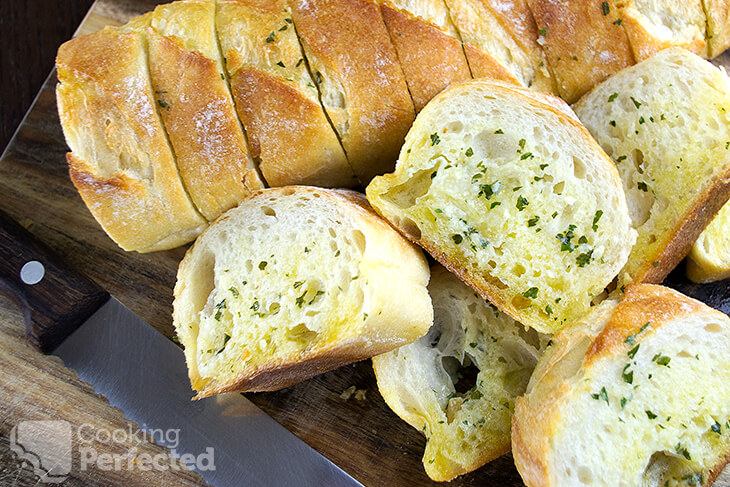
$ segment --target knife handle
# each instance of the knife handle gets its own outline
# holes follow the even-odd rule
[[[44,353],[49,353],[105,303],[109,296],[107,292],[82,274],[68,266],[53,252],[33,236],[30,232],[14,221],[5,212],[0,211],[0,291],[4,291],[20,303],[25,318],[27,338],[32,345]]]

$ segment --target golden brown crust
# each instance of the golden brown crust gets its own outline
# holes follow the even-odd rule
[[[678,292],[662,286],[647,284],[634,284],[627,287],[622,300],[604,328],[588,349],[584,363],[586,367],[604,356],[616,353],[617,349],[627,347],[627,338],[646,324],[651,323],[645,330],[645,334],[653,331],[652,323],[660,326],[664,322],[707,310],[706,305],[685,296]]]
[[[261,160],[260,168],[269,185],[276,187],[294,183],[330,187],[345,187],[357,184],[351,172],[342,171],[341,150],[319,104],[305,96],[295,87],[277,77],[253,67],[243,67],[231,77],[231,87],[240,118],[248,130],[252,154]],[[334,143],[338,144],[336,151],[331,150]],[[331,144],[324,143],[329,137]]]
[[[316,87],[307,69],[285,0],[218,0],[217,5],[217,28],[229,75],[237,112],[247,132],[252,155],[257,160],[264,179],[272,187],[294,184],[308,184],[326,187],[350,187],[358,184],[341,145],[318,100]]]
[[[381,5],[382,15],[398,55],[398,59],[402,67],[415,108],[416,112],[420,111],[431,99],[452,83],[472,78],[460,41],[442,30],[437,26],[408,12],[397,9],[393,4],[386,0]]]
[[[573,103],[591,88],[612,74],[635,63],[634,57],[625,32],[622,26],[625,21],[620,22],[613,0],[608,2],[609,12],[604,16],[602,0],[587,0],[579,2],[571,0],[527,0],[540,33],[544,33],[542,44],[550,67],[556,79],[558,92],[563,99],[569,103]]]
[[[730,198],[730,170],[714,184],[709,184],[705,190],[695,201],[684,217],[678,221],[674,230],[666,233],[670,241],[665,246],[658,248],[659,252],[647,257],[638,269],[634,270],[631,276],[632,282],[661,283],[667,276],[687,255],[698,237],[720,209]]]
[[[515,76],[496,59],[481,49],[470,42],[464,43],[464,50],[468,59],[470,68],[475,79],[479,78],[483,78],[511,83],[517,85],[521,84]]]
[[[154,106],[155,102],[149,79],[142,37],[136,32],[124,33],[108,27],[100,31],[69,41],[60,47],[57,59],[59,83],[57,90],[59,113],[67,140],[73,152],[67,156],[72,180],[92,213],[112,239],[125,249],[143,252],[176,247],[192,240],[204,227],[205,221],[195,210],[180,180],[172,153]]]
[[[415,116],[414,108],[404,76],[377,4],[369,0],[292,0],[294,22],[309,63],[322,90],[329,85],[332,91],[339,91],[338,100],[322,97],[327,112],[334,123],[353,169],[364,185],[374,176],[392,171],[400,148]]]
[[[238,203],[251,190],[244,184],[245,180],[257,187],[264,187],[257,175],[225,81],[221,78],[218,63],[195,51],[188,51],[179,39],[160,35],[152,27],[147,32],[149,44],[150,73],[158,105],[158,109],[177,159],[178,168],[192,199],[202,214],[210,221]]]

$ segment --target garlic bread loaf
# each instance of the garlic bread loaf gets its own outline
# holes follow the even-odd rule
[[[110,237],[123,249],[146,252],[177,247],[194,239],[207,224],[190,199],[179,176],[174,156],[156,108],[158,104],[149,75],[144,35],[133,30],[107,27],[102,30],[66,42],[59,48],[56,63],[59,82],[56,92],[59,115],[66,140],[71,150],[67,155],[71,180],[94,217]]]
[[[350,187],[359,184],[341,145],[320,104],[318,91],[301,48],[289,8],[285,0],[216,0],[216,28],[237,110],[247,132],[253,154],[267,183],[274,187],[295,184],[305,184],[329,187]]]
[[[730,45],[730,3],[726,0],[704,0],[705,12],[707,19],[707,29],[706,36],[707,40],[709,57],[713,58],[723,53]]]
[[[295,186],[258,191],[221,217],[201,235],[180,264],[175,290],[173,321],[180,341],[184,346],[192,386],[200,398],[227,391],[263,391],[279,389],[340,366],[388,351],[424,336],[433,322],[433,311],[426,287],[430,273],[422,252],[399,234],[373,212],[359,192]]]
[[[641,61],[650,57],[662,49],[673,47],[679,47],[689,50],[693,53],[707,57],[708,53],[706,38],[706,30],[707,20],[704,7],[705,0],[615,0],[622,22],[630,41],[634,55],[637,61]]]
[[[702,230],[730,196],[730,81],[724,71],[686,50],[671,48],[617,74],[595,88],[575,105],[576,113],[607,153],[615,162],[623,181],[633,225],[638,231],[638,240],[621,275],[622,285],[632,281],[659,283],[683,259]]]
[[[552,344],[538,362],[525,395],[517,400],[512,429],[512,455],[526,486],[692,486],[709,486],[730,458],[730,354],[730,320],[728,316],[670,289],[655,285],[637,284],[628,287],[621,301],[610,299],[602,303],[583,319],[552,337]]]
[[[610,160],[576,119],[570,108],[557,98],[508,85],[476,79],[445,90],[422,110],[408,135],[394,173],[375,178],[366,189],[371,205],[409,238],[429,251],[434,257],[501,310],[522,323],[544,333],[556,330],[587,312],[594,297],[599,296],[623,266],[635,239],[618,173]]]
[[[149,69],[157,106],[176,159],[177,167],[183,182],[197,208],[208,221],[212,221],[237,203],[250,192],[264,187],[254,164],[226,82],[214,26],[215,0],[185,0],[158,6],[149,18],[149,28],[141,30],[147,36]]]
[[[396,51],[417,113],[435,96],[450,84],[471,78],[471,74],[458,33],[454,27],[444,0],[380,0],[381,11],[392,42]]]
[[[620,17],[612,1],[594,0],[527,0],[537,25],[539,36],[538,41],[544,50],[547,62],[556,80],[558,94],[568,103],[573,103],[591,88],[612,74],[635,63],[634,58]]]
[[[691,248],[687,261],[687,275],[693,282],[704,283],[730,278],[730,204],[725,204],[718,213],[700,235]]]
[[[432,268],[428,289],[434,306],[434,324],[426,335],[418,340],[372,359],[380,393],[393,411],[412,426],[425,434],[427,441],[423,459],[424,467],[431,480],[446,481],[473,470],[507,452],[510,446],[510,427],[515,398],[524,393],[533,370],[548,338],[524,327],[486,302],[470,288],[440,265]]]

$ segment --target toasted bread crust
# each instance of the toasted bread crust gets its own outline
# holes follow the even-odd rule
[[[397,9],[389,0],[384,0],[381,4],[381,11],[406,79],[416,112],[420,111],[430,100],[450,84],[471,78],[469,67],[460,41],[442,30],[436,25],[418,17],[409,12]]]
[[[517,78],[506,68],[500,62],[477,46],[470,42],[465,42],[463,46],[468,60],[470,68],[475,79],[481,78],[488,79],[510,83],[517,85],[521,84]]]
[[[188,51],[178,39],[160,35],[150,27],[147,32],[149,42],[150,72],[160,114],[177,159],[178,168],[194,202],[202,214],[211,222],[227,209],[234,206],[253,189],[264,187],[256,172],[225,81],[221,77],[218,63],[195,51]],[[245,183],[252,184],[253,188],[247,187]]]
[[[608,1],[609,13],[603,14],[603,0],[587,0],[580,2],[569,0],[527,0],[540,31],[545,33],[542,44],[550,67],[556,79],[558,92],[566,102],[573,103],[588,90],[612,74],[635,63],[634,58],[625,31],[618,21],[619,17],[613,1]]]
[[[248,130],[252,154],[261,160],[261,170],[267,182],[273,187],[296,183],[328,187],[347,187],[356,185],[357,181],[344,159],[344,154],[319,104],[304,95],[294,86],[279,77],[253,67],[243,67],[231,77],[231,87],[240,118]]]
[[[155,108],[155,101],[147,70],[142,36],[134,31],[127,33],[108,27],[100,31],[71,40],[60,47],[56,63],[60,83],[57,88],[59,113],[72,153],[67,156],[71,178],[93,215],[114,241],[124,249],[145,252],[176,247],[193,239],[204,227],[205,221],[197,212],[187,194],[179,177],[174,158]]]
[[[406,133],[415,117],[415,112],[405,79],[378,5],[369,0],[293,0],[291,5],[295,25],[310,65],[322,79],[315,79],[322,87],[328,84],[341,87],[342,101],[325,103],[325,109],[333,121],[355,173],[365,185],[374,176],[392,170]]]

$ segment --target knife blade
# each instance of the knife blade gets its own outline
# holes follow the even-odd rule
[[[174,440],[158,434],[153,439],[173,450],[173,454],[207,455],[205,464],[196,469],[208,483],[218,487],[238,485],[255,486],[303,485],[320,486],[357,486],[361,484],[268,416],[241,394],[225,394],[193,402],[183,351],[89,279],[67,265],[21,226],[0,211],[0,287],[20,302],[26,320],[28,341],[40,351],[57,355],[84,380],[148,433],[176,430]]]

